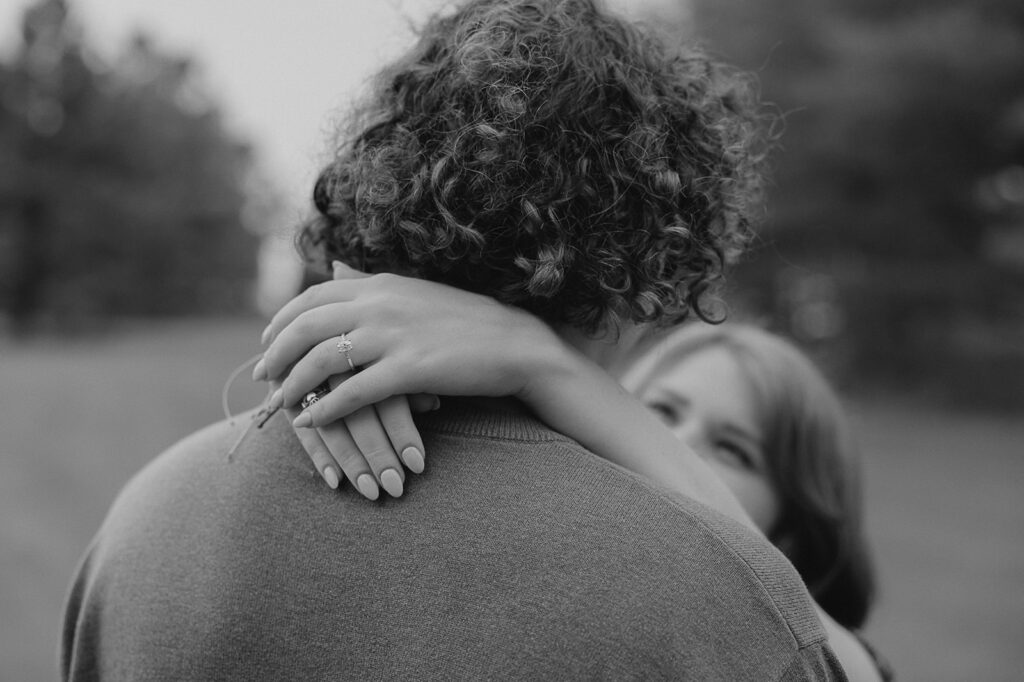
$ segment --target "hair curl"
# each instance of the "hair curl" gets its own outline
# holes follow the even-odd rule
[[[309,261],[323,265],[336,258],[370,272],[392,272],[446,283],[524,308],[552,324],[567,324],[593,334],[611,319],[668,324],[683,320],[691,310],[707,320],[701,301],[727,260],[747,239],[754,197],[759,196],[758,120],[748,81],[716,64],[695,48],[673,48],[633,25],[599,11],[593,0],[476,0],[447,17],[435,17],[424,26],[415,49],[382,73],[316,182],[313,198],[318,213],[301,226],[298,244]]]

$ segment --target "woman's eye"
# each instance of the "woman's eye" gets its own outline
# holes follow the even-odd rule
[[[725,441],[718,443],[716,447],[725,463],[740,469],[749,470],[756,470],[756,464],[754,458],[742,447],[734,443]]]
[[[646,406],[668,425],[674,425],[678,423],[679,419],[678,412],[669,404],[658,402],[649,402]]]

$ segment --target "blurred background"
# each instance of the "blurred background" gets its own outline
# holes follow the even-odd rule
[[[220,417],[220,389],[232,370],[256,352],[264,317],[298,290],[305,275],[291,244],[291,229],[303,212],[331,127],[374,70],[408,43],[412,26],[441,2],[308,0],[285,7],[273,1],[142,3],[127,0],[0,0],[0,680],[54,679],[61,605],[72,570],[120,486],[150,458],[188,432]],[[652,21],[757,75],[763,99],[778,119],[767,220],[754,247],[730,276],[725,296],[735,317],[754,319],[792,338],[814,355],[843,390],[860,430],[866,460],[868,519],[880,574],[881,598],[866,633],[906,680],[1020,680],[1024,654],[1024,4],[1013,0],[615,0],[609,3],[642,20]],[[258,403],[263,391],[243,379],[229,397],[236,412]]]

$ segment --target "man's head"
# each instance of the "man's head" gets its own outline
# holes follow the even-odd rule
[[[384,71],[345,132],[331,162],[320,175],[313,195],[318,214],[303,227],[300,243],[308,256],[322,264],[336,258],[371,272],[392,272],[441,282],[481,293],[532,312],[551,324],[594,334],[609,325],[677,322],[693,311],[702,316],[701,297],[720,273],[726,255],[741,244],[748,230],[750,202],[757,188],[754,108],[744,84],[692,48],[672,48],[629,23],[600,11],[592,0],[475,0],[449,16],[433,18],[422,30],[418,44],[403,58]]]

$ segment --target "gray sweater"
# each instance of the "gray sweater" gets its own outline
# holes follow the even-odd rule
[[[695,503],[677,497],[600,458],[533,419],[515,402],[446,399],[444,409],[419,419],[427,453],[428,471],[408,480],[404,498],[369,502],[347,489],[332,492],[317,475],[282,417],[250,430],[230,461],[226,454],[248,423],[218,423],[185,439],[144,468],[122,491],[77,571],[66,606],[61,662],[64,680],[658,679],[735,680],[844,679],[797,574],[771,546],[731,521]]]

